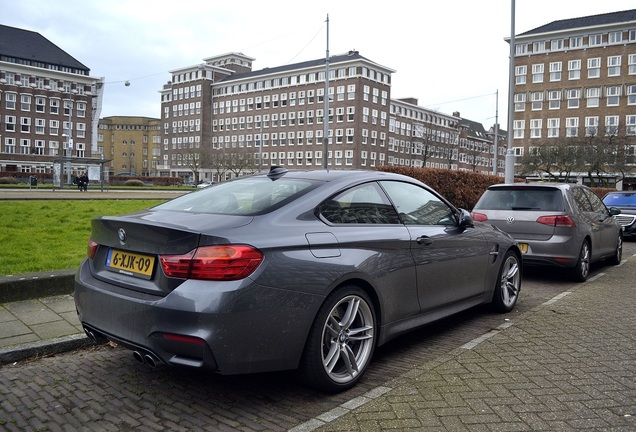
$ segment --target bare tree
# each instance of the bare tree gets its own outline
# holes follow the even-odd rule
[[[233,152],[226,155],[225,162],[226,160],[227,169],[234,174],[234,177],[238,177],[254,171],[255,167],[254,159],[251,153],[241,153]]]
[[[530,174],[534,173],[547,176],[551,181],[556,181],[568,178],[571,173],[581,167],[582,159],[582,148],[579,142],[569,138],[550,142],[543,142],[536,146],[531,148],[528,153],[524,155],[521,161],[521,174]]]
[[[198,184],[199,181],[201,168],[203,168],[207,160],[207,152],[201,147],[196,147],[193,145],[187,145],[176,151],[177,159],[181,161],[181,165],[186,167],[192,171],[193,175],[193,181]]]
[[[420,156],[422,163],[422,167],[426,167],[427,160],[432,156],[437,134],[433,129],[429,128],[422,124],[413,124],[414,138],[414,146],[415,154]]]

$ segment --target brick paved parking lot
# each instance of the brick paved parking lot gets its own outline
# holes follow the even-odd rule
[[[625,261],[620,267],[597,266],[590,281],[577,285],[548,271],[526,274],[517,310],[507,315],[492,314],[487,308],[477,308],[406,335],[379,349],[366,377],[356,388],[338,395],[326,395],[299,385],[294,372],[226,377],[166,368],[151,370],[135,362],[130,352],[116,347],[104,346],[6,365],[0,368],[0,430],[140,430],[343,431],[424,430],[428,431],[589,430],[636,431],[636,321],[635,316],[636,242],[625,244]]]

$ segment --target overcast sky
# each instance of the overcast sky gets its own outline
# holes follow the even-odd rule
[[[89,68],[92,76],[105,78],[106,84],[101,117],[120,115],[161,117],[159,89],[171,78],[170,70],[201,63],[203,58],[231,52],[240,52],[255,59],[252,69],[256,70],[326,57],[327,44],[327,14],[329,18],[329,51],[332,56],[354,49],[370,60],[395,70],[392,79],[392,98],[415,97],[422,106],[448,114],[459,111],[462,117],[482,123],[487,128],[495,123],[497,90],[499,94],[499,123],[506,129],[508,88],[509,46],[503,39],[511,35],[511,0],[387,1],[326,0],[311,2],[295,0],[239,0],[224,2],[205,0],[185,0],[178,2],[131,0],[0,0],[0,23],[38,32]],[[636,0],[515,0],[515,33],[519,34],[556,20],[592,15],[636,8]]]

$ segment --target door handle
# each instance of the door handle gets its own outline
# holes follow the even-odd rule
[[[419,245],[430,245],[433,243],[433,239],[427,236],[421,236],[416,239],[416,240]]]

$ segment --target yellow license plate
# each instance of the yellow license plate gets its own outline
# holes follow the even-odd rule
[[[519,243],[519,246],[522,253],[527,253],[528,249],[528,244],[524,243]]]
[[[110,249],[106,261],[106,266],[109,270],[132,276],[150,279],[154,268],[155,261],[155,257],[146,255],[133,253],[114,249]]]

